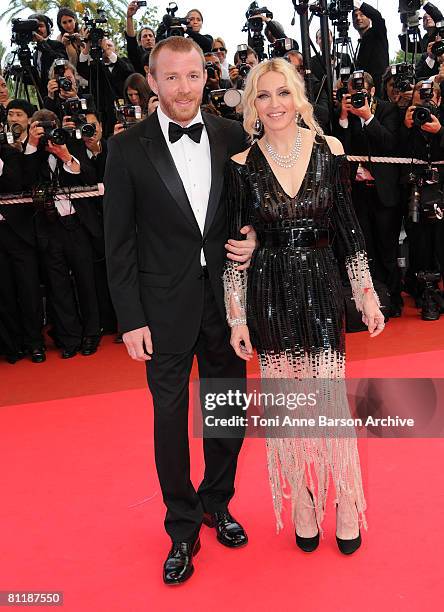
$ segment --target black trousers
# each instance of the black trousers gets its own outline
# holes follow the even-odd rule
[[[22,348],[31,349],[41,347],[44,343],[42,334],[43,318],[43,308],[38,266],[37,250],[26,242],[9,226],[7,221],[0,221],[0,316],[9,335],[13,342],[12,346],[7,347],[9,351],[13,353]]]
[[[390,207],[384,206],[379,197],[375,186],[367,186],[363,183],[354,182],[352,188],[352,195],[353,205],[360,225],[364,235],[371,273],[373,278],[385,284],[394,302],[400,301],[401,283],[401,277],[397,262],[400,230],[402,222],[402,212],[399,206]]]
[[[95,285],[93,252],[89,235],[78,219],[76,214],[58,219],[51,224],[48,239],[48,245],[44,252],[44,261],[47,274],[52,311],[56,335],[65,348],[73,348],[81,344],[82,336],[100,336],[100,318]],[[78,301],[78,306],[71,279],[70,270],[74,278]]]
[[[245,362],[237,357],[229,343],[229,330],[216,304],[210,281],[205,278],[205,301],[200,331],[196,346],[184,354],[156,354],[155,346],[152,360],[147,362],[147,378],[154,405],[154,437],[156,466],[166,508],[165,528],[172,540],[192,542],[198,535],[204,512],[213,512],[226,509],[234,493],[234,483],[238,456],[244,438],[203,438],[205,465],[204,477],[196,493],[190,478],[190,464],[188,430],[189,379],[194,356],[197,356],[200,378],[227,378],[244,379],[246,374]]]

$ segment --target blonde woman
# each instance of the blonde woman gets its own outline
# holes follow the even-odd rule
[[[239,358],[249,360],[253,357],[252,346],[256,348],[263,378],[303,379],[320,378],[336,381],[344,378],[345,354],[343,319],[344,312],[339,270],[332,248],[333,235],[344,255],[356,305],[373,338],[384,329],[384,320],[369,272],[363,237],[350,202],[347,162],[340,141],[324,136],[313,116],[313,109],[306,98],[303,80],[290,64],[282,59],[273,59],[257,65],[249,74],[243,99],[245,128],[254,143],[249,149],[231,159],[227,173],[226,192],[231,231],[237,233],[242,226],[250,223],[255,226],[260,242],[248,272],[239,272],[233,262],[228,263],[224,273],[227,319],[232,329],[231,343]],[[366,529],[365,504],[356,438],[339,436],[332,438],[267,438],[268,465],[278,529],[283,526],[281,515],[286,484],[290,485],[297,546],[308,553],[318,548],[330,477],[334,483],[337,515],[336,534],[339,550],[345,554],[352,554],[361,545],[360,522]],[[348,410],[344,393],[341,406],[335,412]]]

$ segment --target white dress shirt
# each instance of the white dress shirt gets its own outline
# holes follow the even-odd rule
[[[164,113],[159,105],[157,109],[157,114],[162,132],[182,182],[190,204],[201,232],[203,235],[211,185],[211,156],[209,138],[204,124],[200,143],[196,143],[186,135],[182,136],[177,142],[171,143],[169,139],[169,123],[174,122]],[[186,127],[190,126],[196,123],[203,123],[200,109],[196,116]],[[201,265],[206,265],[204,253],[201,249]]]

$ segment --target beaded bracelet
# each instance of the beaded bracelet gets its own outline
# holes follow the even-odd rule
[[[247,323],[246,318],[237,318],[233,319],[230,319],[228,322],[229,326],[232,328],[236,326],[242,325],[246,325]]]

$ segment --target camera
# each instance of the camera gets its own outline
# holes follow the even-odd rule
[[[370,94],[365,90],[364,71],[354,71],[352,77],[352,89],[357,92],[351,95],[351,103],[353,108],[357,109],[362,108],[365,104],[366,99],[370,105],[371,98]]]
[[[439,40],[434,43],[431,48],[431,53],[437,58],[444,54],[444,40]],[[436,35],[444,39],[444,21],[440,21],[436,23]]]
[[[293,39],[287,37],[287,38],[276,39],[272,47],[271,54],[272,57],[284,57],[288,52],[293,50],[298,51],[299,47],[298,43]]]
[[[426,123],[430,122],[435,112],[435,106],[432,101],[434,93],[433,88],[433,82],[427,81],[422,83],[420,91],[420,99],[426,102],[422,105],[416,106],[412,114],[413,124],[418,127],[422,127]]]
[[[95,60],[101,59],[103,55],[101,44],[102,39],[106,37],[109,33],[102,28],[101,25],[108,23],[105,13],[102,9],[97,9],[97,17],[91,18],[87,10],[84,14],[83,19],[85,28],[89,29],[89,34],[87,40],[91,42],[90,54],[92,59]]]
[[[336,94],[336,98],[338,103],[342,103],[341,102],[344,96],[348,94],[348,82],[351,72],[351,67],[344,67],[340,69],[340,80],[344,85],[340,88],[337,89]]]
[[[37,19],[32,19],[22,20],[17,18],[12,20],[12,34],[11,43],[20,45],[21,46],[25,46],[32,42],[34,33],[38,31],[39,23]]]
[[[71,80],[64,76],[65,74],[65,69],[68,61],[64,59],[56,59],[54,62],[54,78],[55,78],[59,88],[59,90],[68,91],[72,91],[73,87]]]
[[[147,1],[145,0],[141,0],[137,1],[137,4],[138,8],[145,7],[147,6]]]
[[[14,138],[11,132],[6,130],[5,126],[0,126],[0,145],[1,145],[5,144],[12,145],[14,141]]]
[[[78,139],[84,137],[89,138],[94,136],[96,130],[95,125],[87,122],[85,113],[88,111],[88,105],[86,99],[75,97],[65,100],[62,104],[62,111],[64,116],[69,116],[71,121],[76,124],[75,131],[71,128],[64,128],[70,135]]]
[[[63,128],[57,127],[56,121],[40,121],[37,126],[44,128],[44,133],[39,142],[43,146],[50,142],[56,145],[63,145],[67,143],[68,139],[68,132]]]
[[[205,65],[205,70],[207,71],[207,75],[208,79],[216,79],[218,76],[218,71],[217,67],[213,62],[207,61]]]
[[[415,68],[412,64],[402,63],[391,65],[391,73],[393,76],[394,88],[398,91],[403,93],[411,90],[412,87],[415,81]]]
[[[246,27],[252,31],[258,33],[262,32],[263,27],[264,23],[260,16],[264,15],[270,19],[273,19],[273,13],[269,11],[267,7],[259,7],[257,2],[252,2],[248,8],[245,15],[247,20]]]
[[[115,108],[117,123],[122,124],[124,129],[126,129],[130,127],[142,119],[142,112],[141,107],[137,105],[125,104],[124,100],[120,99],[115,101]]]
[[[211,91],[209,95],[212,103],[221,114],[226,117],[235,115],[235,108],[242,102],[242,96],[240,91],[236,89],[222,89]]]
[[[245,79],[251,70],[251,66],[246,63],[248,55],[248,46],[245,44],[241,44],[237,46],[238,60],[238,66],[239,76],[243,79]]]
[[[162,23],[157,32],[157,38],[168,38],[174,36],[184,36],[185,32],[183,26],[189,26],[189,19],[185,17],[181,18],[175,16],[178,9],[177,3],[171,1],[166,9],[166,15],[162,18]]]

